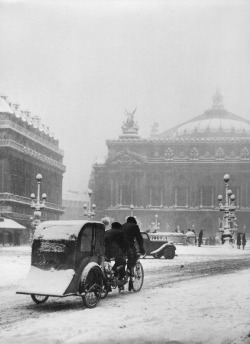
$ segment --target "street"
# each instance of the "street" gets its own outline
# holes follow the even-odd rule
[[[129,337],[122,337],[121,329],[125,328],[129,330],[128,336],[135,342],[141,343],[162,342],[171,342],[170,338],[184,344],[189,337],[188,343],[220,343],[220,341],[213,341],[211,335],[218,332],[218,327],[225,326],[231,328],[230,324],[238,323],[234,317],[242,314],[241,324],[245,319],[244,328],[237,327],[239,334],[250,333],[250,316],[248,311],[248,319],[243,317],[245,311],[241,308],[239,314],[239,299],[250,292],[244,289],[242,296],[238,295],[233,289],[236,281],[236,290],[238,276],[249,285],[250,251],[248,246],[245,251],[236,249],[226,250],[221,247],[189,247],[177,246],[178,256],[171,260],[147,258],[142,260],[145,272],[145,278],[143,289],[138,293],[130,293],[125,289],[124,293],[118,294],[116,290],[104,300],[100,301],[97,308],[89,310],[84,307],[79,297],[51,298],[44,305],[36,305],[31,299],[29,295],[17,295],[15,292],[20,282],[28,274],[30,263],[30,247],[6,247],[0,249],[0,256],[2,275],[0,287],[1,319],[1,343],[33,343],[34,337],[37,343],[58,343],[104,343],[108,342],[115,343],[119,342],[126,343]],[[199,307],[205,308],[208,320],[217,317],[213,328],[209,327],[203,335],[201,330],[204,325],[204,318],[198,317],[200,311]],[[226,309],[226,318],[220,318],[219,313],[224,307],[223,299],[237,302]],[[159,331],[159,325],[164,329],[164,324],[171,328],[167,337],[163,330]],[[244,299],[240,307],[247,306],[247,299]],[[237,296],[238,300],[232,300],[231,293]],[[223,302],[222,307],[216,308],[218,302]],[[183,328],[185,335],[179,331],[179,327]],[[240,343],[249,343],[244,340]],[[134,327],[137,322],[138,326]]]

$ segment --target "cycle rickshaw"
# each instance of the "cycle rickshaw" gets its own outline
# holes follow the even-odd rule
[[[16,293],[19,294],[29,294],[35,303],[41,304],[47,301],[50,296],[53,297],[80,296],[87,307],[92,308],[96,306],[101,297],[108,293],[107,286],[109,283],[114,284],[110,279],[110,275],[105,272],[104,242],[105,234],[105,228],[103,222],[78,220],[76,221],[47,221],[40,224],[35,231],[34,238],[32,245],[31,266],[29,273],[27,277],[20,286]],[[141,273],[139,278],[142,286],[143,280]]]

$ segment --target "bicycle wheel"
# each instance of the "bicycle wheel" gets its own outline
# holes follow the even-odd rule
[[[105,299],[107,297],[108,293],[108,286],[104,284],[106,283],[103,281],[101,293],[101,299]]]
[[[134,269],[134,273],[133,290],[135,292],[139,292],[142,287],[144,280],[144,272],[142,264],[138,261],[137,261],[135,266]]]
[[[102,286],[102,274],[99,268],[95,267],[91,268],[84,282],[83,281],[84,294],[82,295],[83,303],[89,308],[94,308],[97,304],[100,298],[101,298]]]
[[[31,297],[33,301],[37,304],[41,304],[46,302],[48,300],[49,296],[45,296],[39,295],[31,294]]]

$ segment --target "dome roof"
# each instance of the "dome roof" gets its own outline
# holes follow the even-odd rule
[[[207,137],[240,136],[250,136],[250,121],[247,120],[239,116],[235,115],[224,109],[222,102],[222,97],[218,90],[213,97],[213,107],[202,114],[169,130],[162,133],[157,137],[169,137],[198,136]]]

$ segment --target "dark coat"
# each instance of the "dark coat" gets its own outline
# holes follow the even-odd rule
[[[143,245],[143,239],[138,225],[133,223],[132,223],[127,222],[122,225],[122,229],[124,232],[126,236],[129,246],[133,248],[136,240],[138,244],[140,252],[141,252],[143,255],[145,251]]]
[[[239,232],[237,235],[237,246],[240,246],[241,244],[241,236]]]
[[[247,241],[244,233],[242,236],[242,245],[245,246]]]
[[[129,246],[125,235],[123,230],[121,229],[111,229],[105,232],[105,251],[110,254],[110,256],[114,257],[118,255],[117,251],[120,249],[124,252],[126,252]]]

